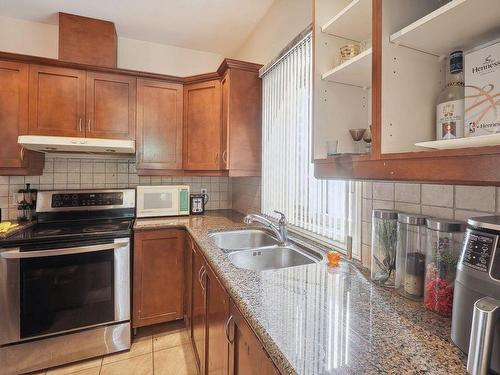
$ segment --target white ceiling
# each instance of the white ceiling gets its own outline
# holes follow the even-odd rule
[[[58,24],[57,11],[113,21],[119,36],[217,53],[229,57],[241,46],[275,0],[85,0],[0,0],[0,15],[34,21],[53,24]]]

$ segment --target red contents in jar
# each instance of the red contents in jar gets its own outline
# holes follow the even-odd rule
[[[453,284],[449,284],[446,280],[440,278],[433,275],[428,275],[428,279],[425,288],[425,297],[424,304],[426,308],[439,314],[446,316],[451,316],[453,304],[453,295],[454,289]]]

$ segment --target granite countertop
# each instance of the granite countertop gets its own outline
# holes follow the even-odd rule
[[[207,236],[209,231],[243,227],[242,215],[231,211],[214,211],[202,216],[136,220],[134,231],[163,228],[186,228],[204,253],[206,258],[262,342],[278,369],[284,374],[372,374],[376,373],[409,374],[466,374],[466,356],[449,340],[451,320],[425,310],[421,303],[404,299],[392,290],[387,290],[370,283],[368,274],[352,263],[344,260],[339,268],[333,269],[323,263],[257,272],[237,268],[230,263],[226,253],[220,250]]]

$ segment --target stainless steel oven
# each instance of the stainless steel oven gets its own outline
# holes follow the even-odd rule
[[[129,221],[119,221],[115,219],[104,221],[81,221],[64,224],[59,223],[39,224],[39,228],[30,229],[25,237],[12,241],[13,246],[0,245],[0,374],[15,374],[42,369],[70,362],[130,348],[130,237],[123,228],[131,225]],[[112,226],[120,226],[121,231],[105,232]],[[60,234],[66,230],[66,235]]]

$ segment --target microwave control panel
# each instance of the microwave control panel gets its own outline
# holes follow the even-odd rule
[[[497,236],[488,233],[472,231],[468,230],[466,235],[465,244],[465,248],[463,252],[462,261],[463,264],[479,271],[484,272],[488,272],[497,242]],[[498,260],[493,263],[497,264]]]
[[[102,206],[108,206],[123,205],[123,193],[119,192],[97,193],[88,192],[90,193],[65,193],[52,195],[51,208],[70,207]]]

